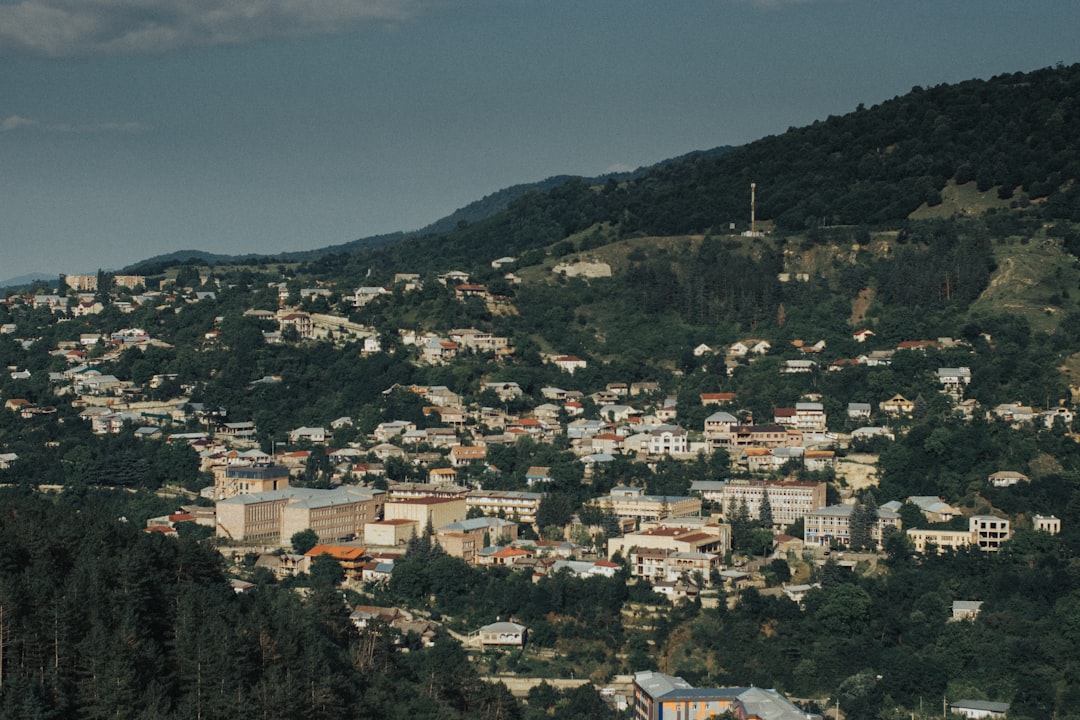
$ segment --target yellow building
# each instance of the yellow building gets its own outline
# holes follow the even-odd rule
[[[933,529],[911,529],[905,530],[915,550],[925,554],[927,546],[934,546],[939,554],[949,550],[957,550],[961,548],[976,544],[976,534],[972,531],[941,530]]]
[[[421,497],[396,500],[387,503],[384,507],[384,520],[410,520],[416,522],[422,533],[430,523],[433,529],[442,527],[465,519],[467,510],[465,501],[461,499],[447,498]]]
[[[682,496],[667,496],[645,495],[643,488],[620,486],[612,489],[608,496],[592,499],[587,503],[610,512],[617,517],[631,517],[650,520],[665,517],[683,517],[700,515],[702,507],[701,498]]]

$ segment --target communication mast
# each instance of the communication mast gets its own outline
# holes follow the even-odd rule
[[[763,236],[763,233],[759,233],[756,229],[756,182],[751,182],[750,187],[751,194],[750,197],[750,229],[742,233],[742,237],[750,237],[754,238]]]
[[[751,191],[750,212],[751,226],[750,228],[752,237],[756,237],[755,201],[756,195],[756,182],[751,182],[750,187]]]

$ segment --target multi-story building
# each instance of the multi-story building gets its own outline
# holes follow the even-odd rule
[[[911,529],[905,530],[916,552],[925,553],[928,547],[935,548],[938,554],[948,551],[955,551],[976,544],[976,534],[970,530],[966,531],[931,529]]]
[[[646,549],[682,553],[707,553],[722,556],[731,549],[730,525],[725,524],[709,522],[702,518],[703,522],[679,524],[680,520],[652,523],[640,531],[627,533],[621,537],[608,538],[608,555],[612,558],[617,552],[626,558],[635,548],[641,550]]]
[[[712,569],[718,570],[722,567],[723,555],[718,553],[684,552],[665,549],[643,548],[634,547],[630,551],[631,576],[647,579],[651,582],[676,582],[699,574],[704,583],[708,584]]]
[[[395,520],[402,519],[416,522],[421,532],[429,525],[434,529],[466,519],[466,502],[460,498],[418,497],[394,500],[386,503],[384,509],[384,520]]]
[[[444,550],[451,556],[461,558],[471,564],[475,564],[477,552],[489,545],[507,545],[518,538],[518,525],[508,520],[490,517],[483,517],[463,520],[437,529],[436,538]]]
[[[1033,518],[1033,528],[1037,531],[1041,531],[1053,535],[1061,533],[1061,520],[1053,515],[1049,516],[1035,515]]]
[[[840,504],[822,508],[808,513],[804,517],[804,542],[808,545],[820,545],[827,546],[833,543],[844,545],[850,544],[850,521],[854,505]],[[880,545],[887,527],[893,527],[899,530],[901,525],[899,513],[880,507],[877,511],[877,521],[871,527],[871,539]]]
[[[308,529],[314,530],[322,541],[352,539],[361,534],[366,523],[377,518],[382,508],[385,495],[384,491],[354,486],[343,486],[332,490],[287,487],[283,489],[237,495],[216,502],[217,536],[237,541],[257,541],[286,544],[295,533]]]
[[[612,489],[609,495],[589,500],[589,504],[611,512],[617,517],[633,517],[643,519],[656,519],[664,517],[679,517],[700,515],[702,504],[700,498],[684,496],[670,496],[644,495],[644,488],[636,487],[619,486]]]
[[[485,516],[498,517],[524,523],[535,524],[543,494],[531,492],[485,490],[475,490],[468,493],[465,498],[468,509],[478,508]]]
[[[663,426],[650,431],[648,438],[648,453],[655,456],[662,455],[679,455],[688,453],[688,434],[686,430],[676,426]]]
[[[68,286],[78,292],[93,292],[97,290],[98,284],[98,280],[97,275],[65,275],[65,281]]]
[[[997,551],[1003,543],[1011,539],[1011,527],[1009,519],[988,515],[976,515],[969,518],[969,528],[975,535],[976,544],[984,551]]]
[[[723,447],[730,447],[734,445],[734,434],[739,425],[738,419],[733,415],[724,411],[718,411],[707,417],[704,422],[704,436],[711,450]],[[704,404],[706,394],[702,394]]]
[[[240,495],[287,489],[290,485],[288,468],[280,465],[265,464],[255,465],[230,465],[215,473],[215,481],[214,496],[216,500],[223,500]]]
[[[697,481],[691,485],[691,492],[700,492],[704,499],[720,505],[725,518],[740,502],[744,502],[751,518],[759,517],[763,498],[767,493],[771,509],[774,527],[781,528],[790,525],[808,513],[826,506],[826,484],[821,482],[785,481],[754,483],[743,481],[718,482],[714,481]]]
[[[682,678],[649,671],[635,673],[633,687],[633,720],[686,720],[730,715],[737,718],[763,720],[809,720],[820,717],[805,713],[777,691],[753,687],[713,688],[695,688]]]

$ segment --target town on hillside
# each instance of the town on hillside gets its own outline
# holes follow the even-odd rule
[[[0,310],[0,350],[5,360],[0,478],[7,485],[31,484],[43,494],[114,488],[151,494],[159,511],[140,519],[147,533],[174,538],[196,537],[219,553],[234,593],[257,593],[264,583],[304,584],[318,573],[349,591],[348,618],[359,637],[375,628],[395,628],[399,652],[459,642],[488,675],[528,678],[522,696],[551,681],[592,682],[607,706],[645,718],[717,715],[790,720],[833,714],[829,694],[796,704],[781,692],[743,682],[704,689],[678,675],[680,664],[659,658],[648,632],[689,612],[737,613],[752,597],[787,604],[787,613],[818,612],[839,577],[875,576],[896,563],[934,564],[934,557],[988,557],[1068,532],[1066,511],[1031,490],[1056,473],[1050,450],[972,460],[971,448],[957,447],[974,427],[1005,447],[1072,445],[1075,416],[1067,398],[1047,398],[983,405],[970,392],[996,355],[991,333],[880,342],[870,327],[857,327],[836,352],[825,339],[706,338],[688,349],[688,368],[614,376],[611,363],[552,346],[525,356],[515,337],[468,325],[387,327],[385,310],[425,293],[462,306],[448,320],[468,319],[466,309],[513,318],[515,299],[452,269],[431,278],[400,271],[389,284],[345,288],[266,275],[241,287],[233,276],[205,272],[151,283],[146,276],[65,276],[61,286],[7,295]],[[428,575],[449,559],[477,587],[521,577],[532,588],[570,582],[616,584],[623,640],[591,659],[566,651],[572,602],[526,613],[531,590],[520,590],[520,605],[445,603]],[[938,458],[956,453],[968,467],[950,469],[952,492],[895,492],[904,466],[923,473],[911,450],[897,451],[914,427],[924,436],[918,448]],[[984,597],[940,598],[941,622],[974,623]],[[971,717],[1005,716],[1007,703],[950,696],[952,711]],[[761,383],[785,386],[790,402],[761,409]],[[492,260],[502,288],[518,283],[513,257]],[[228,395],[215,381],[225,375],[246,379]],[[334,381],[334,370],[312,372],[317,363],[355,367]],[[370,390],[342,404],[354,379]],[[946,429],[924,432],[921,422],[933,414]],[[110,450],[100,456],[78,446],[94,442]],[[587,633],[589,648],[607,642]]]

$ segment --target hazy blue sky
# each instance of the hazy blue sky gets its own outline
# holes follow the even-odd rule
[[[504,186],[564,173],[590,175],[644,165],[697,149],[746,142],[926,86],[1080,61],[1080,3],[1069,1],[730,0],[657,2],[613,0],[0,0],[0,280],[28,272],[93,272],[182,248],[232,253],[310,249],[387,231],[415,229]]]

